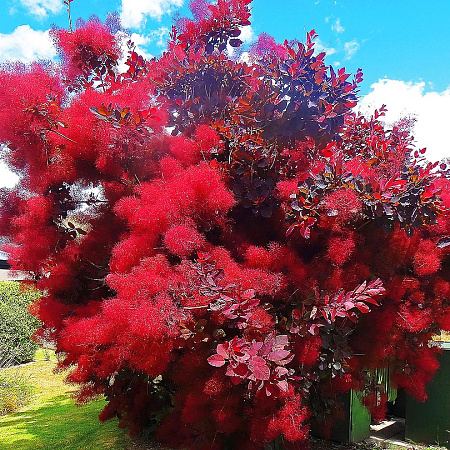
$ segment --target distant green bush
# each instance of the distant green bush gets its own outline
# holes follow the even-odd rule
[[[27,404],[31,399],[35,390],[34,386],[30,384],[27,380],[16,371],[14,369],[8,371],[4,370],[0,370],[0,416],[12,413],[16,411]]]
[[[28,312],[28,305],[40,295],[37,291],[30,289],[25,290],[21,289],[19,283],[12,281],[0,282],[0,367],[8,365],[12,363],[22,363],[33,359],[37,346],[30,338],[31,334],[38,328],[39,321]]]

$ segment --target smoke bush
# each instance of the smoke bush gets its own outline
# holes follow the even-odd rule
[[[264,33],[251,48],[246,62],[231,56],[226,46],[239,47],[241,28],[250,24],[249,0],[219,0],[214,6],[204,1],[192,2],[194,20],[180,19],[172,31],[166,52],[148,62],[130,46],[126,73],[118,73],[119,46],[99,21],[83,23],[74,31],[56,30],[52,34],[63,56],[61,67],[14,67],[0,72],[0,140],[8,144],[7,163],[23,176],[16,191],[2,191],[0,231],[12,240],[7,247],[14,269],[25,271],[43,295],[31,308],[42,324],[35,338],[53,339],[63,368],[72,368],[68,380],[79,384],[78,402],[105,394],[108,403],[99,419],[117,418],[132,434],[157,421],[159,439],[169,445],[203,449],[230,445],[255,450],[276,439],[304,445],[311,420],[328,427],[340,413],[339,395],[351,389],[365,390],[365,402],[378,420],[384,415],[386,396],[373,382],[370,369],[390,366],[396,384],[423,401],[426,385],[437,368],[436,349],[427,344],[439,329],[449,330],[449,181],[445,167],[425,162],[406,128],[385,128],[380,120],[384,107],[367,119],[354,112],[362,71],[353,76],[324,64],[325,53],[314,54],[315,31],[307,32],[306,41],[277,42]]]

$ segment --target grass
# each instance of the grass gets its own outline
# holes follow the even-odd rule
[[[52,374],[55,363],[54,355],[46,356],[43,351],[38,351],[36,362],[14,368],[4,369],[5,372],[15,370],[26,375],[28,379],[35,387],[35,395],[32,401],[18,412],[0,418],[0,448],[17,450],[34,449],[96,450],[101,449],[123,450],[132,442],[125,431],[118,428],[117,421],[113,420],[103,423],[98,422],[98,416],[106,402],[102,400],[95,401],[85,406],[77,407],[70,395],[75,387],[63,384],[64,374]]]
[[[34,392],[34,387],[24,377],[17,373],[10,371],[8,374],[0,373],[0,416],[12,413],[24,406],[31,400]]]

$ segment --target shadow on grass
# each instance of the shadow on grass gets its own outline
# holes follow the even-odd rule
[[[81,407],[75,406],[74,401],[66,396],[60,396],[53,399],[49,405],[20,412],[4,418],[0,423],[0,449],[57,449],[78,450],[113,449],[117,450],[126,448],[130,441],[125,431],[118,428],[117,421],[112,420],[105,423],[99,423],[98,416],[105,404],[105,401],[96,401]]]

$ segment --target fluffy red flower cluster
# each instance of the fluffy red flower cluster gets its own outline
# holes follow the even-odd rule
[[[386,395],[371,381],[370,370],[389,366],[393,381],[421,400],[426,397],[425,386],[437,368],[436,348],[428,344],[437,331],[450,329],[450,181],[445,167],[425,162],[404,125],[386,129],[379,118],[384,108],[368,120],[353,112],[361,71],[353,78],[324,64],[324,53],[314,54],[315,31],[308,33],[305,44],[297,41],[280,43],[263,34],[244,60],[230,47],[240,47],[240,29],[249,23],[249,0],[220,0],[215,5],[199,0],[192,2],[194,20],[179,20],[164,54],[148,62],[131,50],[126,74],[118,74],[119,45],[105,26],[94,20],[72,31],[54,30],[53,35],[64,56],[62,67],[16,66],[0,72],[0,140],[8,145],[5,160],[23,177],[15,191],[2,190],[0,230],[11,239],[7,247],[14,269],[28,272],[43,296],[31,309],[43,322],[35,338],[53,341],[61,358],[60,366],[73,369],[67,380],[79,384],[78,399],[81,403],[101,394],[109,401],[100,418],[116,417],[133,433],[156,424],[158,438],[169,445],[203,449],[237,448],[258,449],[278,438],[285,447],[306,445],[311,421],[328,428],[340,412],[339,396],[352,388],[365,393],[365,403],[379,420],[385,411]]]

